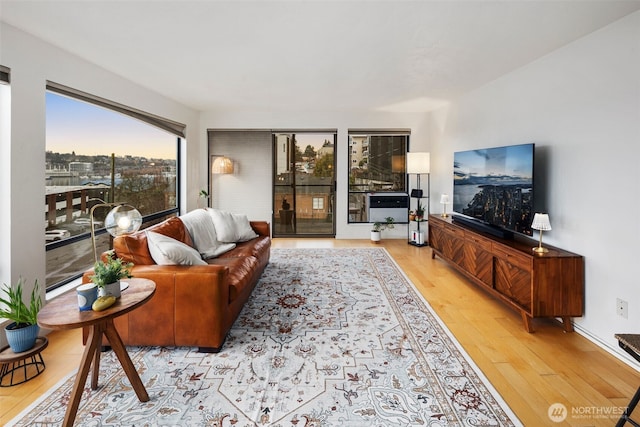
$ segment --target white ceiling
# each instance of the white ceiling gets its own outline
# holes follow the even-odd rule
[[[128,79],[191,107],[203,111],[221,109],[303,111],[384,111],[423,112],[472,90],[639,9],[640,1],[553,0],[523,1],[427,1],[225,1],[151,0],[137,1],[40,1],[0,0],[0,17],[2,21],[65,49]]]

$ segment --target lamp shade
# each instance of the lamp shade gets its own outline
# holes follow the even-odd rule
[[[550,224],[549,215],[542,213],[535,213],[531,226],[531,228],[536,230],[547,231],[552,229]]]
[[[212,165],[212,174],[230,174],[234,172],[234,166],[232,160],[224,156],[220,156],[215,158]]]
[[[412,174],[425,174],[430,173],[430,153],[426,152],[407,152],[407,173]]]
[[[112,209],[105,218],[105,227],[108,233],[114,237],[135,232],[139,230],[142,224],[142,217],[139,211],[130,205],[119,205]]]
[[[445,204],[451,203],[448,195],[446,194],[442,194],[440,199],[440,203]]]

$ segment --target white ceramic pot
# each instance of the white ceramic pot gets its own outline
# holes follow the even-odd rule
[[[373,241],[375,243],[379,243],[381,239],[381,232],[379,231],[371,231],[371,241]]]
[[[121,295],[121,288],[120,281],[119,281],[108,284],[107,283],[104,287],[100,288],[99,295],[101,296],[105,296],[110,295],[116,297],[114,298],[119,298]]]

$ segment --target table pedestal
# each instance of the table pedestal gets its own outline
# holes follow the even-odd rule
[[[65,416],[63,426],[73,426],[83,390],[91,365],[93,364],[91,383],[92,390],[97,389],[101,353],[100,348],[103,335],[107,337],[111,345],[112,349],[118,358],[138,398],[141,402],[145,402],[149,401],[149,396],[126,350],[122,340],[116,330],[112,319],[110,318],[102,322],[94,324],[89,327],[89,335],[82,358],[79,371],[77,373],[70,400]]]
[[[114,325],[114,319],[139,307],[151,299],[155,292],[156,286],[152,280],[138,278],[128,279],[129,287],[113,305],[101,311],[79,311],[78,306],[78,300],[75,292],[69,292],[52,300],[42,308],[38,315],[38,322],[41,327],[56,330],[61,330],[88,327],[88,337],[65,415],[63,426],[68,427],[73,426],[89,371],[93,364],[93,372],[91,380],[91,387],[94,391],[97,387],[100,363],[100,349],[104,336],[108,340],[132,386],[140,402],[149,402],[149,396],[138,374]]]

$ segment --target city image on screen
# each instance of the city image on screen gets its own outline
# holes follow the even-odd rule
[[[533,190],[534,144],[521,144],[508,146],[458,152],[454,152],[454,178],[453,211],[486,224],[526,235],[532,235],[531,224],[533,213],[534,194]]]

